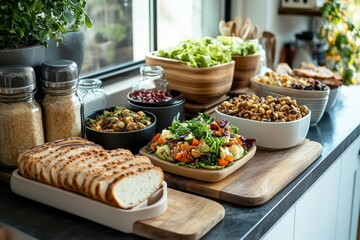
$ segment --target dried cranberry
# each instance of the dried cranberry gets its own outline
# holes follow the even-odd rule
[[[153,90],[146,90],[142,89],[144,90],[136,90],[130,93],[130,97],[135,100],[143,102],[148,102],[152,103],[157,102],[162,102],[171,100],[172,98],[171,94],[168,92],[161,90],[151,89]]]

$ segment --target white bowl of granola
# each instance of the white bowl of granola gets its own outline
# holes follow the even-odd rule
[[[256,139],[256,143],[258,147],[266,149],[286,149],[297,145],[304,141],[309,130],[311,115],[311,110],[304,106],[298,106],[290,97],[280,97],[278,98],[270,96],[266,98],[262,98],[255,95],[242,95],[223,102],[215,108],[215,119],[220,120],[225,119],[238,127],[240,132],[245,136],[250,136]]]

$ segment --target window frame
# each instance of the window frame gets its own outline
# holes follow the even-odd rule
[[[145,57],[141,60],[119,65],[106,69],[101,70],[94,72],[88,74],[80,75],[81,78],[96,78],[100,79],[104,82],[110,80],[116,79],[120,77],[131,76],[138,72],[138,70],[141,66],[145,64]],[[158,36],[157,17],[158,15],[157,10],[157,6],[158,0],[148,0],[149,8],[149,51],[156,51],[158,47]],[[231,17],[231,0],[222,0],[221,6],[220,15],[222,19],[225,19],[225,21],[229,21]],[[206,0],[202,0],[200,1],[206,2]]]

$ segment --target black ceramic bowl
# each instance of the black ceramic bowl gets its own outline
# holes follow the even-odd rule
[[[133,154],[137,154],[141,148],[148,144],[152,139],[156,133],[156,116],[149,112],[144,111],[145,114],[151,118],[151,125],[143,129],[131,131],[121,132],[109,132],[99,131],[92,129],[85,124],[85,136],[88,140],[100,145],[104,148],[108,150],[119,148],[129,149]],[[100,110],[93,112],[86,116],[86,118],[95,118],[96,115],[102,114],[104,110],[113,111],[115,107],[106,109]],[[130,108],[129,109],[133,111],[137,111]]]

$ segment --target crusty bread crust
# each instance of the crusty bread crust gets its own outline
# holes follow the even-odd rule
[[[67,138],[49,142],[31,149],[26,150],[20,153],[17,158],[19,169],[19,173],[23,176],[47,184],[75,192],[117,207],[127,208],[131,208],[146,200],[150,195],[160,188],[164,177],[162,170],[151,163],[150,159],[145,156],[138,155],[134,156],[129,150],[125,149],[105,150],[99,145],[81,138]],[[126,180],[130,183],[128,187]]]

